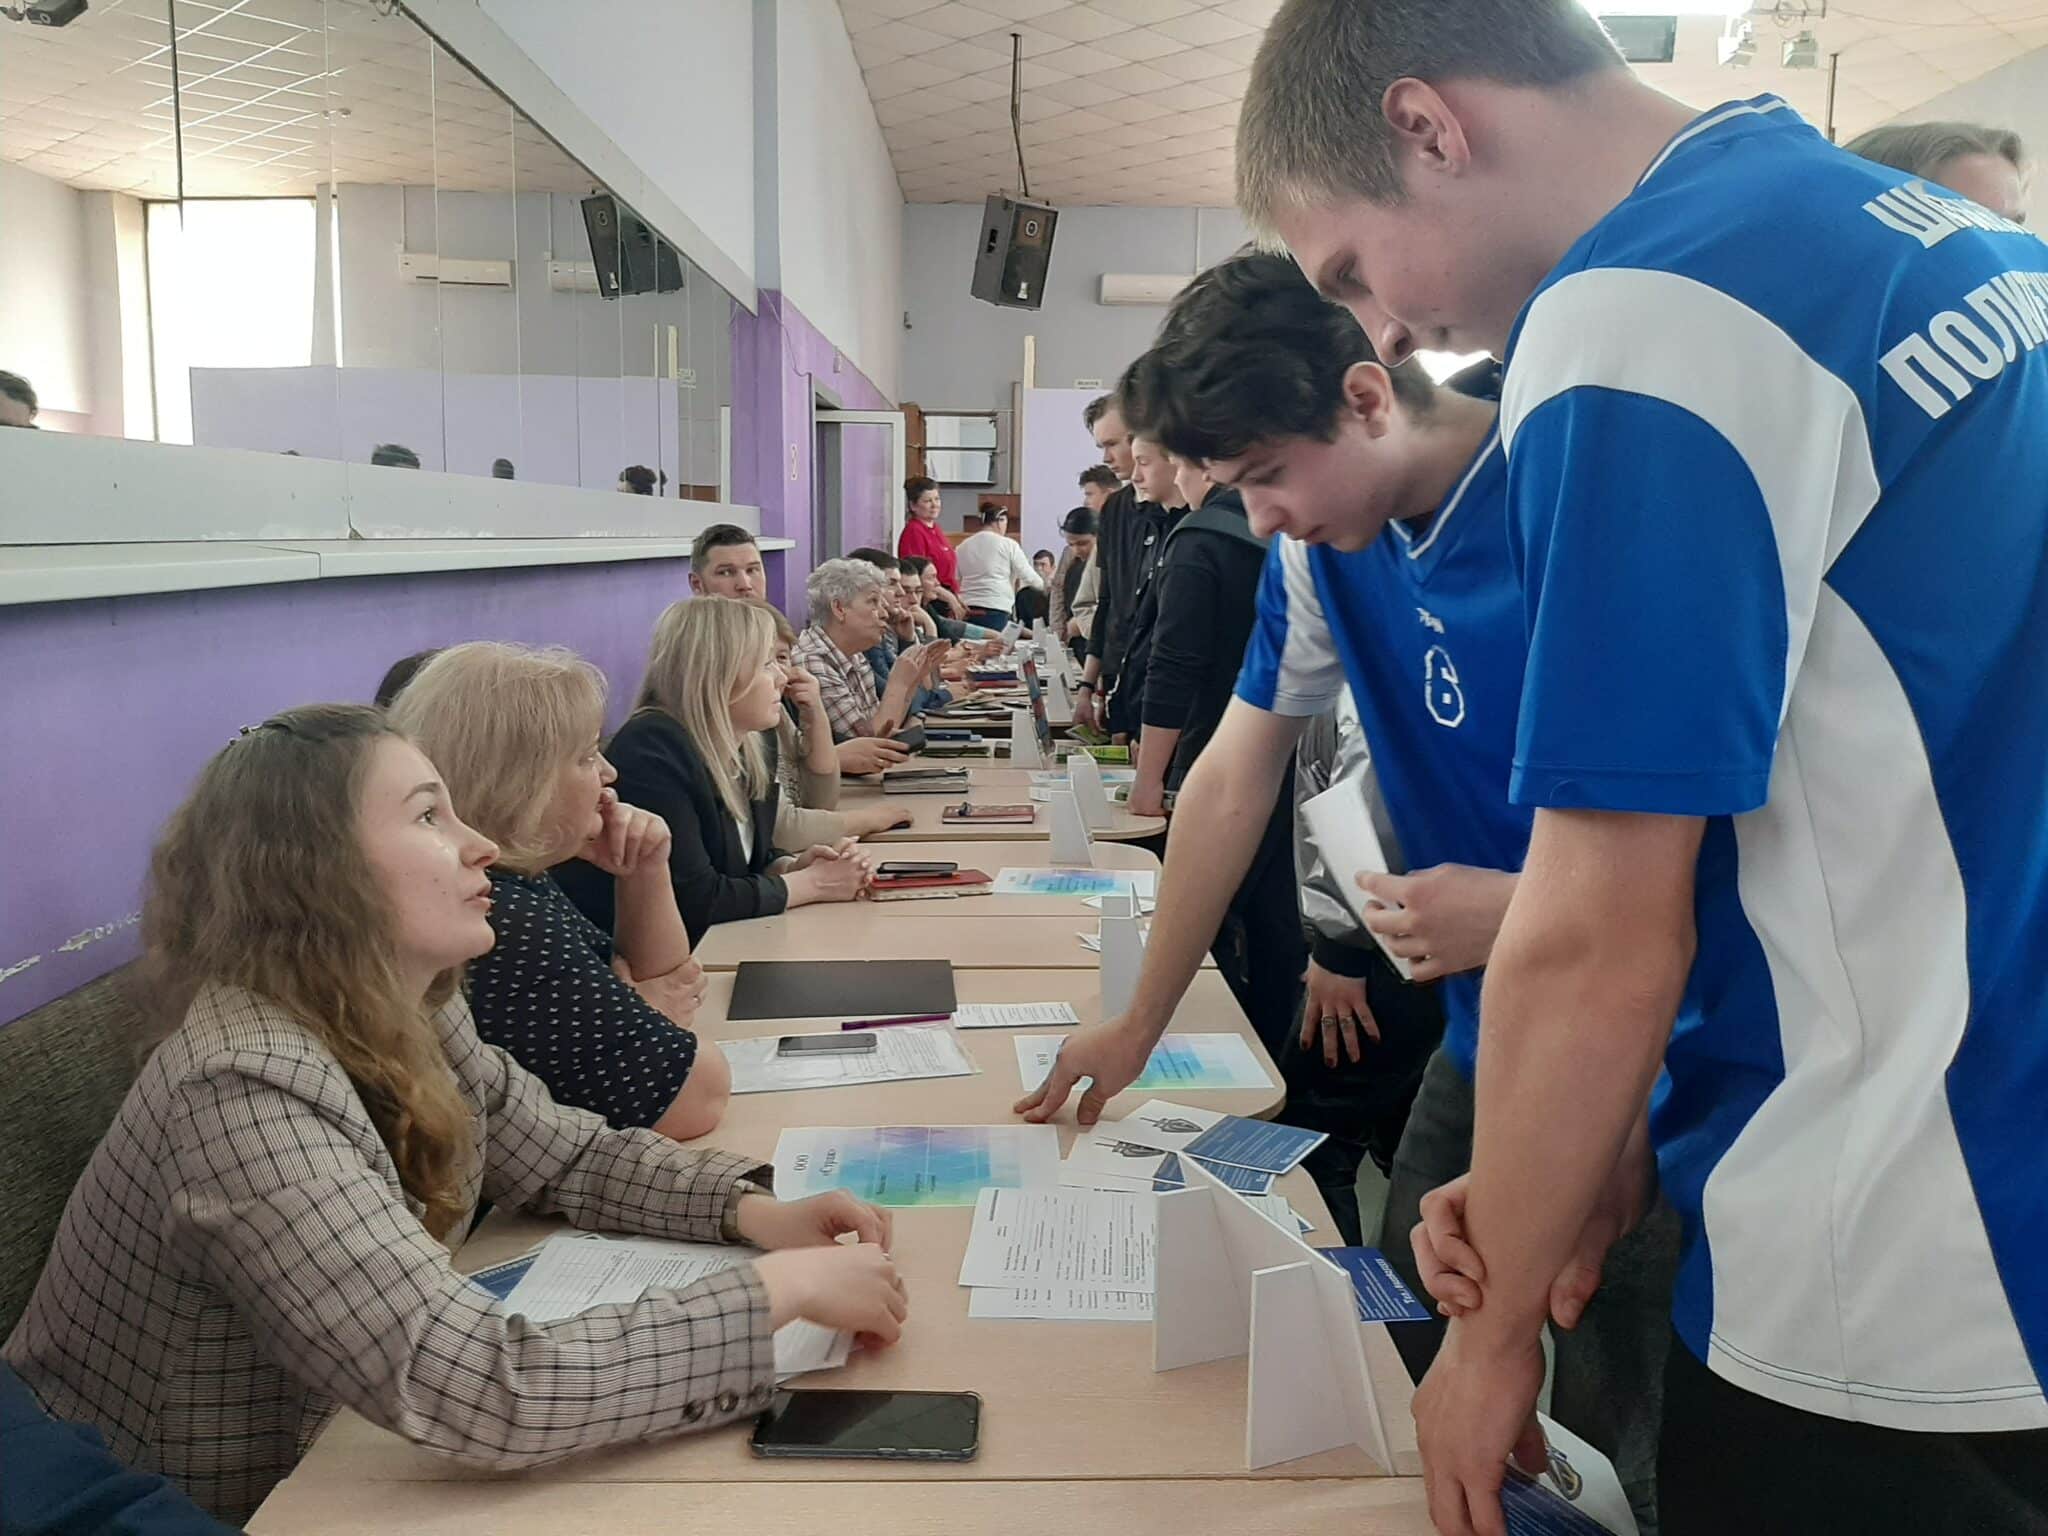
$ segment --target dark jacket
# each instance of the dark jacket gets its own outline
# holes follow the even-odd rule
[[[1116,683],[1109,696],[1110,729],[1133,734],[1140,728],[1146,675],[1158,620],[1158,571],[1168,538],[1189,512],[1185,507],[1168,508],[1156,503],[1141,502],[1138,507],[1131,573],[1135,583]]]
[[[1146,727],[1181,731],[1165,784],[1175,790],[1216,729],[1230,701],[1256,616],[1258,588],[1268,542],[1252,532],[1238,491],[1217,487],[1198,510],[1182,518],[1169,533],[1145,598],[1149,620],[1148,655],[1130,665],[1142,667],[1141,724]]]
[[[1095,558],[1098,569],[1098,605],[1089,645],[1090,653],[1100,658],[1098,686],[1105,695],[1115,682],[1122,663],[1127,632],[1134,611],[1136,574],[1146,528],[1136,490],[1127,484],[1108,496],[1098,514],[1098,538]]]
[[[621,801],[663,817],[672,832],[670,868],[678,905],[693,946],[713,924],[784,912],[788,899],[784,880],[764,872],[777,856],[772,835],[780,793],[775,781],[776,745],[772,732],[764,737],[770,768],[768,793],[751,805],[752,856],[743,853],[738,831],[695,746],[679,721],[661,710],[643,709],[627,720],[605,750],[618,775],[616,789]],[[614,931],[613,879],[586,862],[575,860],[555,868],[554,877],[580,909],[605,933]]]
[[[10,1369],[0,1363],[0,1530],[11,1536],[228,1536],[235,1530],[201,1510],[164,1477],[129,1469],[108,1449],[99,1432],[89,1427],[55,1421],[45,1415],[33,1393]]]

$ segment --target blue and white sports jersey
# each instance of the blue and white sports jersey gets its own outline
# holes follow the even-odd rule
[[[1520,592],[1508,556],[1505,463],[1496,433],[1484,444],[1435,518],[1419,537],[1397,522],[1364,550],[1349,554],[1276,537],[1261,579],[1258,614],[1235,691],[1242,700],[1271,713],[1305,717],[1332,707],[1349,682],[1388,815],[1411,870],[1451,862],[1519,872],[1526,853],[1532,813],[1509,803],[1508,787],[1526,648]],[[1444,979],[1445,1051],[1469,1081],[1477,1051],[1480,977],[1469,973]]]
[[[1651,1115],[1667,1193],[1688,1223],[1676,1318],[1686,1343],[1724,1379],[1795,1408],[1896,1428],[1966,1432],[2048,1427],[2048,607],[2048,245],[1980,208],[1834,149],[1769,96],[1697,118],[1545,280],[1511,336],[1503,398],[1512,538],[1525,589],[1530,641],[1512,789],[1519,803],[1708,817],[1697,877],[1698,958],[1667,1055],[1669,1091]]]

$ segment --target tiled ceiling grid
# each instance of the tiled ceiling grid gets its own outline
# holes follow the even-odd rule
[[[1232,202],[1234,131],[1252,60],[1278,0],[839,0],[906,198],[918,202],[972,202],[1019,185],[1009,117],[1012,31],[1022,37],[1022,135],[1033,194],[1055,203],[1223,206]],[[1767,17],[1755,18],[1756,59],[1748,68],[1720,67],[1716,47],[1722,23],[1711,17],[1682,18],[1674,63],[1639,69],[1658,88],[1702,108],[1732,98],[1777,91],[1816,126],[1826,119],[1827,53],[1841,52],[1835,117],[1839,139],[1848,138],[2035,48],[2048,46],[2048,0],[1849,0],[1831,0],[1826,18],[1780,27]],[[1820,42],[1821,68],[1791,71],[1781,66],[1781,42],[1809,26]],[[1657,13],[1656,0],[1643,0],[1642,13]]]
[[[584,170],[408,19],[361,0],[175,0],[97,0],[81,18],[61,30],[0,22],[0,159],[77,187],[168,199],[179,190],[173,140],[171,14],[175,11],[186,195],[208,197],[309,195],[324,182],[436,186],[443,190],[588,192],[595,183]]]

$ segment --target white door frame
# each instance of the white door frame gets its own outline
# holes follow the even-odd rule
[[[892,551],[897,547],[906,511],[900,489],[907,475],[907,429],[904,415],[900,411],[823,409],[813,407],[813,425],[822,424],[853,424],[891,427],[892,498],[888,518],[888,549]]]

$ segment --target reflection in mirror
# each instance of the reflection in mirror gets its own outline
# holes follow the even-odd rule
[[[0,366],[35,387],[39,426],[566,485],[715,500],[728,483],[731,299],[392,0],[97,0],[67,27],[0,23]]]
[[[103,0],[60,29],[0,18],[0,230],[0,369],[21,380],[0,406],[0,421],[29,417],[28,396],[34,399],[33,425],[47,430],[152,439],[156,430],[146,292],[146,204],[179,194],[170,16],[167,0]]]
[[[926,440],[925,456],[927,473],[943,484],[989,486],[996,483],[995,468],[998,440],[996,415],[989,412],[960,413],[926,411],[924,417]]]

